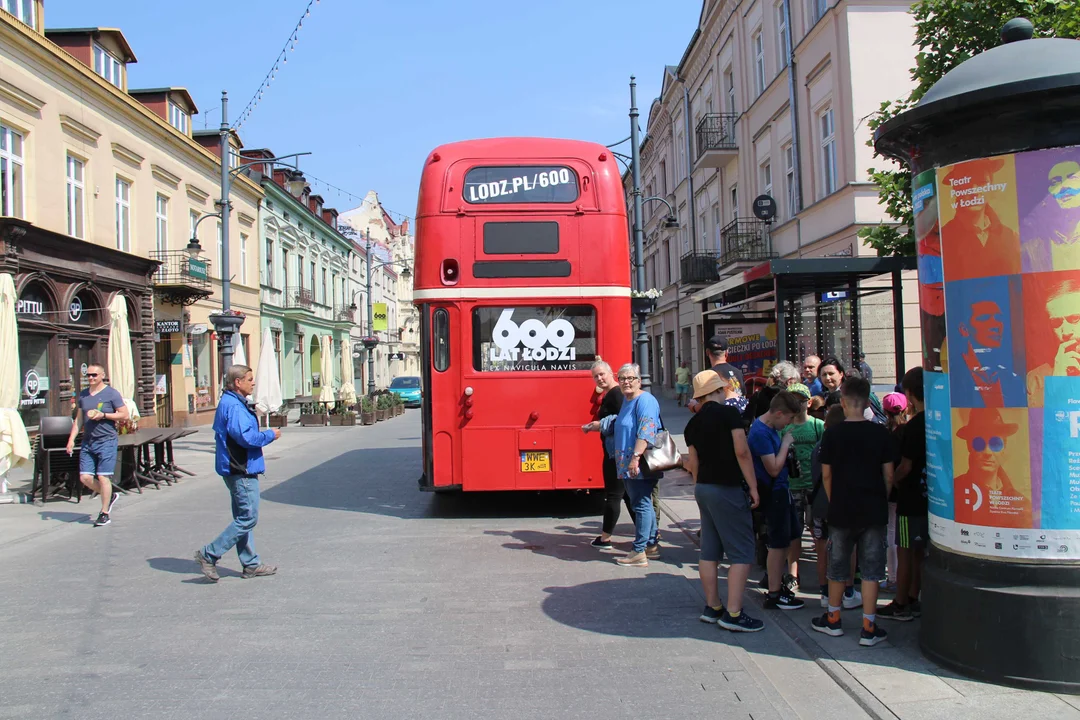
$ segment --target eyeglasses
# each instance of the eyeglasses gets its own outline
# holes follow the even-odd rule
[[[98,373],[88,373],[85,375],[89,378],[95,378],[100,376],[100,374]]]
[[[975,437],[970,440],[970,445],[973,451],[978,452],[984,452],[988,446],[991,452],[996,453],[1001,452],[1004,448],[1004,440],[1000,437],[994,436],[989,438]]]
[[[629,376],[625,377],[621,377],[617,379],[620,384],[630,383],[634,381],[639,380],[639,378],[635,376]]]

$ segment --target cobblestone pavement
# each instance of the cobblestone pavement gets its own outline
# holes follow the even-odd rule
[[[508,718],[780,718],[837,716],[852,720],[868,715],[775,621],[756,636],[735,636],[696,621],[703,601],[697,579],[696,547],[665,517],[665,557],[645,570],[618,568],[613,555],[588,546],[598,530],[597,497],[568,494],[439,497],[419,492],[419,413],[413,412],[374,427],[289,429],[269,451],[256,544],[265,561],[281,566],[276,577],[241,580],[235,553],[222,559],[222,582],[212,586],[200,576],[190,556],[228,524],[228,497],[222,482],[210,475],[212,436],[202,431],[178,448],[178,459],[198,475],[175,486],[122,497],[107,528],[90,527],[93,502],[0,506],[0,552],[5,579],[0,587],[0,717],[23,718]],[[626,541],[631,528],[625,516],[619,530]]]

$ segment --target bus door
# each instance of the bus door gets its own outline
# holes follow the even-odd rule
[[[460,484],[460,449],[455,441],[460,426],[462,402],[460,343],[453,340],[461,333],[460,310],[454,305],[424,305],[421,312],[421,329],[426,338],[422,338],[422,347],[427,355],[423,360],[423,438],[425,465],[424,472],[428,485],[436,489]]]

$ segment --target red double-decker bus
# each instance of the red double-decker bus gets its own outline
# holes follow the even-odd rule
[[[602,488],[602,451],[596,436],[582,434],[581,425],[591,420],[600,402],[591,377],[591,366],[599,355],[616,369],[631,356],[630,275],[627,219],[618,166],[610,151],[598,144],[556,139],[508,138],[461,142],[441,146],[428,155],[422,175],[417,209],[414,299],[421,316],[424,469],[420,488],[439,491],[534,490]]]

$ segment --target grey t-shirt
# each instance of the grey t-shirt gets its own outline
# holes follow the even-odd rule
[[[124,401],[119,392],[107,384],[101,391],[92,395],[88,389],[83,390],[78,397],[78,407],[81,412],[83,420],[83,446],[92,446],[116,442],[118,435],[115,421],[106,419],[94,420],[89,419],[86,414],[90,409],[98,410],[104,413],[113,413],[124,406]]]

